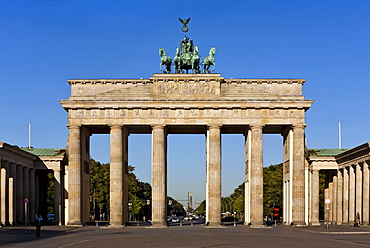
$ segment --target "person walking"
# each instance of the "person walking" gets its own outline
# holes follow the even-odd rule
[[[356,217],[356,222],[355,226],[358,227],[360,227],[360,216],[359,212],[357,212]]]
[[[42,220],[43,220],[41,215],[39,215],[35,217],[36,234],[36,237],[41,237],[41,224]]]

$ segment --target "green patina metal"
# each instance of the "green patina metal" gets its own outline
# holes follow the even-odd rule
[[[180,42],[180,46],[176,48],[176,53],[172,64],[172,59],[166,55],[164,48],[159,48],[159,53],[161,57],[160,62],[160,71],[162,71],[165,73],[171,73],[171,66],[173,63],[175,73],[189,73],[189,70],[196,74],[201,73],[200,69],[200,65],[203,64],[203,73],[211,73],[211,71],[214,71],[216,65],[215,62],[214,56],[216,52],[216,47],[212,47],[209,52],[208,56],[204,58],[203,62],[200,62],[199,50],[199,46],[194,46],[194,42],[185,35],[189,30],[187,25],[190,21],[190,18],[184,20],[179,18],[180,22],[183,24],[182,29],[185,37]],[[163,71],[162,68],[163,64],[167,68]],[[211,65],[214,67],[210,70]]]
[[[333,157],[338,155],[346,151],[350,150],[351,149],[309,149],[307,150],[308,156],[313,157]]]
[[[66,152],[66,150],[64,149],[44,148],[20,148],[20,149],[30,153],[37,156],[56,156],[61,157],[65,156]]]

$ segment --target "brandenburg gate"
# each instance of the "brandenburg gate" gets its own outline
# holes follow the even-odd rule
[[[279,134],[283,135],[284,167],[283,171],[284,191],[284,223],[300,225],[308,224],[308,194],[308,190],[305,186],[307,170],[305,166],[305,111],[309,109],[313,101],[305,99],[301,92],[305,79],[226,79],[217,73],[193,74],[154,74],[148,79],[126,79],[68,80],[71,87],[71,97],[60,102],[68,114],[69,135],[67,148],[69,160],[66,185],[68,193],[66,205],[68,210],[66,215],[67,223],[71,225],[89,222],[89,138],[92,134],[103,133],[110,133],[110,225],[121,226],[128,222],[128,135],[138,133],[152,134],[152,226],[166,226],[167,166],[167,135],[175,133],[188,134],[206,134],[206,221],[209,226],[221,226],[221,134],[243,134],[245,138],[245,170],[240,172],[245,174],[245,223],[254,226],[263,226],[263,157],[262,134]]]
[[[68,211],[66,215],[67,224],[78,225],[89,221],[89,137],[94,133],[110,133],[110,226],[121,226],[128,222],[128,135],[136,133],[152,134],[152,199],[151,203],[152,215],[152,226],[159,227],[166,226],[167,215],[167,135],[175,133],[186,134],[206,134],[206,226],[214,227],[221,226],[221,133],[241,134],[245,135],[245,168],[244,172],[245,180],[245,224],[258,227],[263,225],[263,157],[262,134],[279,134],[283,135],[284,157],[283,179],[284,183],[284,224],[308,225],[308,182],[308,168],[305,164],[305,111],[309,109],[313,101],[305,99],[302,94],[303,79],[226,79],[219,74],[214,73],[216,47],[211,48],[207,57],[200,63],[199,49],[186,35],[190,18],[184,20],[179,18],[185,37],[181,40],[173,61],[166,54],[163,48],[159,48],[160,60],[160,69],[165,66],[164,74],[154,74],[148,79],[128,79],[68,80],[71,87],[71,97],[60,102],[68,114],[69,135],[67,149],[69,160],[66,184],[68,193],[66,204]],[[175,73],[170,73],[173,64]],[[190,69],[193,73],[187,74]]]

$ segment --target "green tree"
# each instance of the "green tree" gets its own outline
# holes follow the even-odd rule
[[[263,168],[263,194],[264,198],[263,202],[264,206],[263,215],[271,215],[273,206],[282,207],[283,193],[283,164],[281,163],[276,165],[272,165]]]
[[[91,208],[95,216],[97,216],[100,209],[104,212],[109,212],[109,198],[110,176],[110,164],[102,164],[92,159],[90,161],[90,177],[91,183],[90,188],[91,204]],[[93,209],[95,203],[95,210]]]

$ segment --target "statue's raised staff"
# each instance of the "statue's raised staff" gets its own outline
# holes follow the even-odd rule
[[[216,47],[212,47],[209,52],[209,54],[205,59],[204,57],[203,66],[203,72],[206,73],[211,73],[210,70],[209,71],[211,65],[213,65],[212,71],[214,71],[216,66],[214,56],[216,52]]]
[[[163,72],[165,73],[171,73],[171,71],[172,59],[170,57],[166,56],[165,50],[163,48],[159,48],[159,55],[161,56],[160,63],[160,71],[162,71],[162,66],[163,64],[166,68],[167,69]]]

